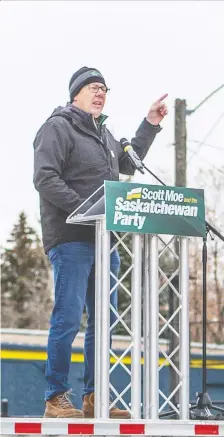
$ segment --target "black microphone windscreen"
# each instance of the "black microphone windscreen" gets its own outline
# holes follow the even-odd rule
[[[128,145],[130,144],[128,140],[126,138],[122,138],[120,141],[120,143],[122,147],[123,148],[124,148]]]

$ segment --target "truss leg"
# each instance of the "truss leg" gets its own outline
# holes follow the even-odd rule
[[[179,280],[180,286],[181,302],[180,325],[180,367],[181,375],[180,404],[180,419],[187,420],[189,417],[189,365],[190,361],[189,356],[189,292],[189,258],[188,247],[189,239],[186,237],[180,237],[180,281]]]
[[[100,418],[105,419],[109,418],[109,357],[110,343],[109,339],[110,333],[110,232],[106,231],[105,218],[102,222],[102,256],[100,264],[101,268],[102,282],[101,305],[101,318],[102,322],[101,337],[101,363],[100,367],[101,371],[101,394],[100,398],[101,402],[101,413]]]
[[[144,253],[143,257],[144,267],[144,275],[143,298],[143,326],[144,348],[144,357],[143,380],[143,416],[146,420],[150,418],[150,393],[149,393],[151,381],[150,374],[150,347],[151,349],[150,340],[150,298],[149,293],[150,295],[149,274],[149,235],[144,235]]]
[[[102,277],[101,279],[102,267],[101,261],[102,253],[102,243],[101,239],[102,229],[102,222],[96,222],[96,229],[95,252],[95,371],[94,380],[95,400],[94,404],[95,410],[95,418],[99,419],[101,415],[101,404],[100,400],[101,392],[101,377],[102,373],[101,368],[102,356],[101,358],[102,348],[101,336],[102,330],[102,316],[101,318],[102,310],[102,291],[101,287]]]
[[[134,268],[132,272],[132,294],[131,298],[132,312],[132,340],[133,344],[132,353],[131,378],[131,402],[132,418],[137,419],[141,418],[141,300],[142,278],[142,242],[141,235],[137,234],[133,234],[132,240],[132,244],[134,260]]]
[[[159,321],[158,317],[159,311],[158,278],[158,236],[154,235],[150,235],[149,239],[150,243],[149,251],[150,251],[149,255],[150,273],[149,279],[150,287],[149,289],[150,293],[150,310],[149,314],[150,320],[150,364],[150,385],[149,389],[150,395],[150,419],[158,419],[159,401],[159,375],[158,371],[159,351],[159,345],[158,341],[159,337]]]

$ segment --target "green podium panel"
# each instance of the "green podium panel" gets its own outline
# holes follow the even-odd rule
[[[121,182],[105,181],[106,228],[106,229],[112,231],[141,233],[146,234],[165,234],[183,236],[206,237],[205,213],[204,196],[204,190],[191,188],[167,186],[163,187],[156,185],[149,185],[137,183],[125,183]]]

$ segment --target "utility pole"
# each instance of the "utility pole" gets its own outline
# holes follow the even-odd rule
[[[186,104],[186,100],[176,99],[175,102],[175,185],[184,187],[186,184],[186,136],[187,138],[186,129],[186,116],[189,116],[193,114],[212,97],[217,93],[224,88],[224,84],[221,85],[204,98],[194,109],[187,109]],[[169,303],[169,312],[171,317],[179,305],[179,300],[170,286]],[[178,379],[176,373],[170,365],[170,392],[171,394],[178,384]],[[169,340],[170,354],[178,345],[178,340],[175,334],[170,330]],[[179,313],[172,322],[172,326],[179,332]],[[171,359],[179,370],[179,353],[176,353]],[[177,276],[171,281],[177,290],[179,290],[179,276]],[[177,391],[172,400],[175,404],[179,404],[179,395]],[[175,251],[178,256],[179,254],[179,245],[176,240],[175,247]],[[185,346],[189,348],[189,345]]]
[[[175,99],[175,104],[175,185],[184,187],[186,184],[186,100]],[[170,316],[174,313],[180,304],[180,300],[176,295],[170,287],[170,297],[169,302]],[[170,367],[170,393],[174,391],[179,382],[179,377],[171,365]],[[179,340],[175,334],[170,330],[170,353],[179,345]],[[179,312],[172,321],[172,325],[179,334],[179,325],[180,317],[179,319]],[[173,362],[178,369],[180,368],[179,363],[179,350],[172,358]],[[179,292],[179,278],[177,275],[172,282],[175,287]],[[179,392],[177,392],[173,398],[174,405],[179,403]],[[175,252],[179,257],[179,241],[175,240]],[[178,266],[178,260],[176,266]]]
[[[183,187],[186,186],[186,100],[175,99],[175,104],[175,185]]]

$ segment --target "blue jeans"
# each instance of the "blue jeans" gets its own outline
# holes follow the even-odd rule
[[[50,328],[47,347],[48,357],[46,367],[46,380],[48,385],[48,389],[45,394],[45,400],[49,399],[55,395],[69,390],[68,377],[70,366],[72,346],[73,341],[79,330],[84,307],[86,305],[87,317],[87,327],[85,335],[84,352],[84,388],[83,395],[90,393],[94,391],[94,345],[95,323],[95,246],[93,243],[81,242],[71,242],[58,245],[47,252],[53,268],[55,291],[55,302],[50,322]],[[111,270],[116,277],[118,275],[120,264],[119,253],[115,249],[111,255]],[[117,289],[111,295],[111,304],[117,309]],[[111,310],[110,317],[111,326],[114,322],[116,317]],[[111,289],[115,284],[115,280],[111,277],[110,281]]]

